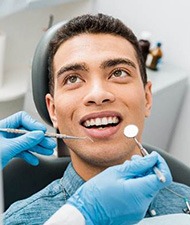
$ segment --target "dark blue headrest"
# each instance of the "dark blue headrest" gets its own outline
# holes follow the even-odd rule
[[[46,106],[45,97],[46,94],[49,93],[48,82],[49,84],[48,77],[48,64],[49,44],[51,40],[52,40],[56,33],[65,23],[65,21],[57,24],[53,26],[45,32],[38,44],[34,54],[32,65],[32,86],[33,96],[34,102],[38,112],[44,121],[51,125],[52,125],[52,123]]]

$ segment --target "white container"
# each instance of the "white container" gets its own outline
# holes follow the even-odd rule
[[[4,61],[5,55],[6,39],[6,34],[0,31],[0,88],[3,84],[4,70]]]

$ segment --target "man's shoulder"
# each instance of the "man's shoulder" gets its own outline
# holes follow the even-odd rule
[[[190,201],[190,187],[186,185],[180,183],[172,182],[173,183],[169,186],[161,190],[157,195],[153,201],[150,206],[149,212],[154,211],[156,212],[156,215],[172,214],[177,213],[183,213],[183,209],[187,208],[186,207],[186,204],[184,199],[189,199]]]
[[[4,224],[18,224],[20,220],[23,224],[34,224],[36,223],[31,223],[30,219],[35,220],[39,222],[45,221],[57,210],[57,206],[54,205],[56,204],[51,204],[51,201],[55,198],[61,199],[63,197],[58,195],[62,195],[62,192],[60,184],[60,180],[55,180],[50,184],[40,191],[28,198],[23,200],[18,201],[12,204],[9,208],[4,214]]]
[[[161,193],[162,195],[170,197],[172,194],[173,196],[173,198],[180,198],[185,197],[189,198],[190,196],[190,187],[184,184],[175,182],[172,182],[172,184],[165,188],[160,191],[160,195]]]

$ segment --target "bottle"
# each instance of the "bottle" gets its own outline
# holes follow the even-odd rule
[[[146,62],[147,69],[148,68],[154,70],[158,70],[158,66],[161,59],[163,55],[161,48],[161,44],[162,43],[158,42],[155,48],[152,49],[148,55]]]
[[[151,34],[148,32],[145,31],[141,33],[141,37],[139,41],[139,45],[142,52],[142,55],[144,59],[145,64],[146,63],[147,57],[149,53],[150,47],[150,38]]]

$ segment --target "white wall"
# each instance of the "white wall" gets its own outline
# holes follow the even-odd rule
[[[36,46],[41,37],[44,33],[44,29],[47,28],[49,20],[49,15],[52,14],[54,15],[54,24],[58,22],[63,20],[67,20],[75,16],[86,13],[91,12],[92,8],[92,2],[88,0],[69,0],[62,0],[68,3],[53,6],[45,7],[41,7],[33,9],[28,9],[21,11],[15,13],[5,17],[0,17],[0,32],[3,31],[5,32],[7,37],[6,42],[4,69],[3,79],[2,86],[0,86],[0,119],[12,114],[24,108],[24,94],[27,89],[27,84],[30,78],[30,71],[32,59]],[[30,107],[30,108],[32,112],[32,107]],[[32,98],[29,100],[32,101]],[[50,2],[51,0],[47,1]]]
[[[67,20],[75,16],[91,11],[91,6],[90,1],[86,0],[79,1],[68,3],[60,5],[43,8],[27,10],[19,12],[1,19],[0,20],[0,30],[6,31],[7,37],[6,51],[5,64],[5,70],[7,70],[11,67],[15,68],[22,67],[26,65],[30,66],[33,54],[36,46],[40,38],[44,33],[43,29],[47,27],[50,13],[54,15],[54,23],[63,20]]]
[[[161,41],[163,45],[164,58],[163,59],[164,63],[168,63],[182,68],[187,71],[190,78],[190,25],[189,27],[190,15],[189,11],[190,7],[190,0],[184,0],[177,1],[169,0],[161,0],[157,1],[149,0],[96,0],[96,11],[112,15],[121,19],[130,27],[131,27],[138,37],[143,30],[149,30],[152,34],[152,42]],[[190,136],[189,132],[190,120],[190,91],[188,90],[177,125],[169,152],[190,166]]]

